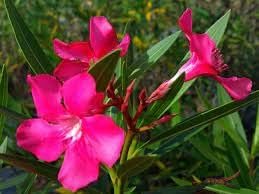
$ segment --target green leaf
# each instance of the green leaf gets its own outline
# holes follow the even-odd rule
[[[158,148],[154,150],[150,153],[161,155],[165,154],[173,150],[179,146],[186,142],[194,136],[196,135],[207,127],[208,126],[203,126],[199,128],[194,128],[190,130],[186,131],[182,131],[178,133],[177,133],[169,139],[166,140],[161,142],[159,146],[156,147]]]
[[[18,121],[22,121],[27,118],[26,116],[11,110],[2,106],[0,106],[0,113],[4,115],[5,115],[5,116]]]
[[[259,192],[255,191],[248,189],[244,188],[238,189],[232,188],[222,185],[210,185],[205,187],[206,190],[211,191],[216,193],[225,194],[259,194],[257,193]]]
[[[131,72],[129,76],[129,80],[133,80],[133,79],[137,78],[142,75],[148,70],[152,68],[155,63],[159,60],[161,56],[165,54],[165,53],[172,45],[176,40],[180,34],[180,31],[178,31],[173,34],[165,38],[147,50],[147,52],[134,62],[130,67],[131,67],[129,71],[130,72]]]
[[[253,136],[253,140],[251,148],[251,155],[253,158],[257,155],[259,154],[259,103],[257,106],[257,115],[256,126],[255,131]]]
[[[2,154],[6,153],[8,141],[8,137],[5,137],[5,138],[1,145],[0,146],[0,153]],[[4,161],[0,160],[0,169],[1,167],[3,162]]]
[[[239,110],[240,109],[251,104],[259,101],[259,91],[256,91],[252,93],[244,100],[240,101],[233,101],[224,105],[222,105],[213,109],[206,111],[203,112],[193,116],[179,123],[170,129],[152,138],[141,147],[143,148],[163,140],[172,138],[176,134],[180,132],[191,130],[191,129],[203,126],[227,115]]]
[[[21,189],[20,193],[23,194],[30,194],[31,192],[31,191],[33,184],[35,181],[37,177],[37,175],[33,174],[28,174],[25,180],[21,185],[20,187]]]
[[[5,65],[3,65],[0,70],[0,106],[2,106],[6,107],[8,102],[8,79]],[[1,142],[2,134],[5,120],[5,116],[6,115],[0,114],[0,144]]]
[[[226,165],[227,165],[227,159],[226,159],[222,157],[219,158],[217,154],[217,152],[211,145],[211,143],[209,137],[202,134],[198,134],[200,135],[196,136],[190,140],[190,141],[195,148],[199,151],[201,155],[209,161],[211,161],[217,165],[220,168]]]
[[[155,161],[157,157],[153,156],[139,156],[141,157],[136,157],[131,159],[127,161],[121,165],[119,167],[117,174],[118,177],[121,178],[129,177],[134,176],[142,172],[151,166]]]
[[[223,36],[228,23],[231,12],[229,9],[221,18],[220,18],[206,31],[215,42],[218,45]],[[173,104],[190,88],[195,81],[197,79],[194,79],[190,81],[184,83],[182,88],[180,92],[177,94],[172,103]],[[189,58],[190,53],[188,52],[185,56],[182,61],[184,61]]]
[[[23,170],[44,176],[48,178],[55,179],[57,178],[58,169],[55,167],[51,165],[43,163],[38,161],[25,158],[17,155],[1,154],[0,155],[0,159],[9,164],[10,165],[23,169]]]
[[[27,175],[26,173],[22,173],[22,174],[16,176],[8,179],[0,183],[0,190],[3,190],[17,185],[20,184],[26,179]]]
[[[157,101],[151,106],[150,106],[144,114],[142,118],[142,120],[140,120],[140,122],[139,126],[140,126],[151,123],[153,121],[158,119],[172,106],[172,102],[174,98],[180,90],[184,82],[184,74],[183,74],[177,78],[178,79],[174,81],[169,91],[166,95],[166,96],[161,99]]]
[[[241,119],[238,113],[238,112],[231,114],[223,118],[226,122],[228,126],[226,127],[228,128],[232,128],[233,130],[231,131],[232,133],[237,132],[246,144],[247,142],[246,136]],[[219,104],[223,104],[227,103],[231,101],[231,98],[222,86],[218,84],[217,87],[217,95],[219,103]]]
[[[51,65],[47,57],[41,48],[35,37],[26,25],[21,16],[14,5],[12,0],[4,0],[6,10],[13,29],[17,41],[29,65],[31,69],[35,74],[40,73],[46,73],[51,71],[52,69]]]
[[[114,74],[115,69],[120,55],[120,50],[115,50],[102,58],[102,59],[95,64],[90,67],[89,72],[95,79],[98,92],[99,91],[104,91],[106,88],[108,84],[108,83]]]
[[[225,137],[226,149],[229,150],[226,154],[229,160],[229,163],[234,173],[235,172],[240,171],[240,175],[237,179],[238,182],[241,187],[244,187],[252,189],[254,188],[252,181],[249,171],[249,166],[247,157],[242,149],[240,149],[240,146],[234,142],[230,136],[226,135]]]
[[[171,187],[156,189],[155,191],[151,191],[143,192],[143,194],[191,194],[201,190],[204,188],[204,185],[198,185],[196,186],[187,186],[175,187]]]

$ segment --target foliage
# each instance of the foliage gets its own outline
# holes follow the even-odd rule
[[[143,78],[148,77],[148,71],[164,63],[171,69],[180,63],[185,51],[181,49],[183,41],[180,37],[176,27],[172,25],[185,6],[190,4],[184,1],[174,3],[166,1],[122,1],[120,6],[114,6],[120,2],[98,1],[33,1],[29,3],[22,1],[16,1],[14,6],[10,0],[5,0],[6,10],[10,19],[10,25],[5,18],[3,34],[6,40],[10,38],[11,25],[25,59],[18,54],[5,56],[11,48],[5,49],[6,45],[5,41],[1,41],[2,58],[8,66],[2,65],[0,71],[0,163],[5,162],[0,171],[7,169],[8,164],[25,170],[7,180],[1,181],[0,190],[15,186],[17,193],[28,193],[33,192],[48,193],[54,190],[61,193],[65,193],[56,180],[56,176],[60,161],[50,164],[46,164],[36,159],[16,146],[14,134],[19,122],[25,118],[31,117],[36,114],[27,93],[17,94],[26,87],[22,81],[17,87],[16,82],[24,79],[24,71],[33,73],[50,72],[58,62],[51,49],[51,41],[55,37],[74,39],[83,39],[87,33],[86,23],[90,16],[104,14],[111,18],[123,35],[124,28],[132,35],[133,45],[127,57],[119,60],[119,51],[114,51],[95,64],[89,71],[95,77],[100,91],[105,89],[114,72],[118,72],[115,86],[119,94],[127,92],[126,87],[134,78],[138,84]],[[127,193],[166,193],[170,192],[183,193],[198,192],[203,189],[219,193],[254,193],[259,189],[258,152],[259,110],[257,116],[256,127],[252,138],[248,138],[240,116],[237,111],[246,106],[259,103],[259,92],[255,91],[242,101],[232,101],[226,92],[218,84],[215,88],[216,94],[212,101],[207,92],[200,88],[209,83],[196,82],[198,107],[195,116],[190,116],[190,112],[180,109],[186,102],[179,100],[195,81],[183,83],[184,74],[174,82],[167,96],[146,109],[139,122],[139,126],[147,125],[157,120],[166,113],[178,113],[178,121],[155,127],[149,131],[128,136],[124,146],[127,152],[123,151],[120,162],[112,169],[104,166],[98,182],[77,193],[112,193],[112,186],[124,188]],[[230,56],[235,52],[236,40],[243,37],[245,31],[236,31],[239,25],[246,25],[243,18],[232,18],[237,14],[233,9],[230,27],[231,33],[227,29],[227,35],[223,38],[223,34],[228,23],[230,12],[221,17],[224,11],[216,12],[223,6],[228,8],[231,4],[229,0],[229,5],[219,2],[212,13],[213,17],[204,9],[194,3],[190,3],[199,14],[198,18],[207,25],[215,24],[207,31],[218,44],[222,37],[224,41],[223,52]],[[249,61],[245,61],[248,51],[253,49],[246,40],[240,42],[244,51],[238,51],[239,61],[233,60],[233,66],[245,60],[244,66],[254,61],[255,54],[249,54]],[[136,102],[136,95],[130,102],[130,114],[135,115]],[[223,177],[230,177],[239,171],[240,175],[225,182]],[[125,126],[120,114],[112,114],[114,120],[120,120]],[[43,185],[37,184],[37,180],[46,181]],[[135,90],[135,94],[141,88],[141,83]],[[17,50],[17,46],[11,42],[13,49]],[[204,27],[202,22],[199,30],[203,31]],[[219,176],[212,181],[207,178]],[[191,186],[192,182],[197,182],[197,186]],[[155,79],[156,84],[163,80]],[[232,62],[232,58],[228,58],[227,62]],[[7,86],[8,78],[11,85]],[[227,187],[230,183],[234,188]],[[198,111],[200,106],[204,111]],[[21,72],[15,73],[16,68]],[[110,183],[108,175],[112,178]],[[169,18],[168,13],[173,14]],[[255,34],[251,33],[252,39]],[[244,56],[239,55],[244,52]],[[18,61],[18,65],[13,64]],[[23,64],[27,65],[21,68]]]

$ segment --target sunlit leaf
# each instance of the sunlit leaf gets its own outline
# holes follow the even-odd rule
[[[129,80],[132,80],[144,74],[147,70],[151,69],[154,65],[160,58],[160,57],[164,55],[167,50],[170,49],[170,48],[176,40],[180,34],[180,31],[178,31],[173,34],[165,38],[156,44],[151,47],[151,48],[147,50],[145,54],[140,57],[132,64],[129,72],[131,72],[129,76]]]
[[[176,134],[183,131],[187,131],[197,127],[200,127],[207,124],[212,122],[227,115],[239,110],[244,107],[256,102],[258,102],[259,98],[259,91],[256,91],[252,93],[244,100],[240,101],[233,101],[229,103],[220,106],[207,111],[202,112],[187,119],[175,125],[175,126],[168,130],[152,138],[141,147],[145,147],[153,144],[162,140],[168,139],[172,138]]]
[[[5,4],[5,7],[15,35],[17,41],[29,65],[31,69],[35,74],[40,73],[46,73],[51,71],[52,67],[47,57],[41,48],[39,44],[36,39],[23,20],[21,16],[14,5],[12,0],[4,0]]]

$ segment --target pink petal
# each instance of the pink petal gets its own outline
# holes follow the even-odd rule
[[[109,53],[111,51],[118,45],[118,42],[116,34],[112,26],[104,16],[95,16],[97,17],[92,17],[90,20],[90,43],[92,48],[93,48],[95,55],[98,59]]]
[[[63,97],[64,99],[64,103],[66,107],[69,112],[76,115],[81,116],[91,115],[93,109],[98,109],[104,105],[99,101],[95,99],[96,97],[96,86],[94,78],[89,74],[87,73],[81,73],[64,82],[62,90]],[[101,104],[97,104],[98,101]],[[100,97],[96,98],[100,99]]]
[[[186,9],[179,19],[178,22],[178,24],[181,29],[184,33],[186,33],[187,36],[192,33],[192,10],[188,8],[189,9]]]
[[[252,81],[249,79],[244,77],[240,78],[236,77],[225,78],[223,77],[217,76],[213,78],[215,79],[224,87],[231,97],[235,100],[241,100],[245,98],[250,94],[252,86]]]
[[[57,81],[55,77],[45,74],[41,74],[34,76],[28,75],[27,77],[27,81],[29,85],[30,85],[34,103],[37,111],[38,116],[50,121],[54,121],[55,120],[59,117],[65,114],[64,112],[65,112],[63,107],[61,103],[61,98],[62,100],[60,89],[61,91],[61,85],[58,80]]]
[[[208,76],[215,75],[218,73],[212,67],[201,61],[199,59],[195,54],[196,53],[193,53],[191,58],[180,68],[175,76],[170,81],[174,80],[180,75],[184,72],[185,72],[185,81],[188,81],[193,79],[197,77],[206,75]]]
[[[191,33],[189,42],[190,44],[190,50],[192,54],[195,53],[199,59],[200,60],[208,65],[213,66],[213,62],[212,59],[213,55],[213,51],[216,47],[216,45],[214,41],[208,36],[210,35],[203,33],[205,34],[192,34]]]
[[[30,119],[23,121],[18,128],[16,134],[17,144],[24,149],[34,154],[38,159],[50,162],[57,160],[64,150],[64,146],[62,134],[62,127],[58,125],[50,124],[46,121],[42,119]]]
[[[82,127],[84,131],[84,134],[86,134],[86,138],[89,142],[89,143],[93,148],[93,149],[96,153],[96,157],[102,162],[106,164],[107,166],[112,167],[116,161],[117,161],[120,156],[120,154],[124,141],[124,131],[118,126],[117,126],[111,118],[104,115],[95,115],[91,117],[85,117],[83,118]]]
[[[130,37],[127,33],[123,38],[120,43],[117,47],[118,48],[122,49],[121,50],[120,56],[122,57],[125,56],[128,50],[128,49],[130,42]]]
[[[62,60],[60,64],[56,67],[54,71],[54,75],[60,79],[60,80],[64,81],[78,74],[88,70],[90,64],[78,61]]]
[[[63,59],[72,60],[80,60],[78,61],[89,63],[89,62],[93,57],[93,52],[88,42],[73,42],[69,44],[65,43],[58,39],[54,39],[53,44],[55,53],[61,58]]]
[[[99,172],[98,161],[93,157],[93,153],[89,146],[88,146],[84,140],[84,138],[82,138],[69,145],[65,153],[65,155],[63,163],[58,175],[58,180],[62,183],[63,187],[64,187],[74,192],[81,188],[85,187],[86,186],[90,183],[96,180],[97,180]]]

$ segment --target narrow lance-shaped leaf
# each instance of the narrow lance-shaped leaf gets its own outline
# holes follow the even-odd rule
[[[129,76],[129,79],[132,80],[139,77],[139,76],[144,74],[147,70],[151,69],[161,56],[165,54],[165,53],[172,45],[177,39],[180,34],[180,31],[178,31],[173,34],[165,38],[147,50],[147,52],[138,59],[132,64],[130,69],[129,72],[131,72]]]
[[[4,0],[5,4],[5,7],[15,35],[17,41],[29,65],[31,69],[35,74],[40,73],[46,73],[51,71],[52,67],[47,57],[40,46],[36,39],[23,20],[21,16],[14,5],[12,0]]]
[[[244,152],[240,149],[238,144],[237,144],[231,139],[229,135],[226,135],[225,137],[226,149],[228,150],[227,154],[226,154],[229,160],[229,163],[233,172],[241,171],[240,172],[240,176],[237,177],[237,180],[240,186],[243,187],[253,189],[253,185],[251,176],[250,176],[248,160],[247,157]]]
[[[41,175],[52,179],[56,179],[58,171],[59,170],[55,167],[51,165],[46,164],[38,161],[25,158],[17,155],[1,154],[0,155],[0,159],[9,164],[18,168],[20,168],[26,171]]]
[[[108,83],[114,74],[117,63],[119,58],[120,50],[115,50],[102,58],[102,59],[95,64],[91,66],[90,70],[89,68],[89,73],[94,77],[96,82],[98,92],[99,91],[103,91],[105,90]]]
[[[139,156],[141,157],[136,157],[129,160],[124,163],[120,166],[119,167],[117,174],[118,177],[121,178],[129,177],[134,176],[142,172],[146,169],[150,167],[156,159],[158,157],[154,156]]]
[[[11,110],[5,107],[1,106],[0,107],[0,114],[6,115],[5,116],[18,121],[21,121],[27,118],[26,116]]]
[[[6,107],[8,102],[8,80],[7,73],[5,65],[3,65],[0,70],[0,106]],[[5,115],[0,113],[0,141],[2,137],[2,135],[5,119]],[[1,144],[1,140],[0,142]]]
[[[257,116],[255,132],[254,132],[252,145],[251,150],[251,155],[253,158],[257,155],[259,154],[259,103],[257,106]]]
[[[256,91],[252,93],[244,100],[240,101],[233,101],[210,110],[206,111],[203,112],[193,116],[179,123],[170,129],[152,138],[142,146],[142,148],[153,144],[162,140],[169,139],[177,133],[184,131],[190,130],[196,127],[200,127],[207,124],[212,122],[227,115],[239,110],[240,109],[251,104],[259,101],[259,91]]]
[[[147,110],[143,116],[142,118],[143,118],[140,122],[139,126],[140,126],[151,123],[153,121],[161,117],[171,106],[174,98],[180,90],[184,82],[184,78],[185,76],[183,73],[181,76],[180,75],[171,86],[170,90],[169,91],[166,95],[166,96],[161,99],[157,101],[149,108]]]
[[[233,130],[237,132],[243,140],[247,143],[246,135],[243,126],[241,119],[238,113],[238,112],[231,114],[224,118],[229,126],[229,127],[233,128]],[[231,97],[229,95],[223,88],[221,85],[217,84],[217,93],[219,104],[223,104],[227,103],[231,101]]]
[[[233,188],[225,186],[226,185],[210,185],[205,187],[206,190],[221,194],[258,194],[258,192],[256,191],[244,188],[238,189]]]
[[[223,36],[228,23],[231,12],[230,10],[229,10],[220,18],[206,31],[215,42],[218,45],[220,41]],[[173,104],[190,88],[195,81],[197,79],[194,79],[190,81],[184,83],[182,88],[181,90],[174,99],[172,103]],[[185,56],[182,61],[184,61],[189,58],[190,53],[188,52]]]

